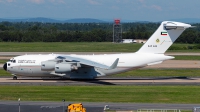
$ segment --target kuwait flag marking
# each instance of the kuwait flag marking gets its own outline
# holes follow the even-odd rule
[[[168,35],[167,32],[161,32],[161,35],[166,36]]]

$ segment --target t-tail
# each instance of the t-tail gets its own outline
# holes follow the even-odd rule
[[[177,22],[169,21],[166,21],[162,22],[158,29],[154,32],[154,33],[148,40],[137,52],[138,53],[149,53],[162,54],[166,52],[166,51],[173,43],[182,33],[185,29],[192,27],[190,24],[188,24]]]

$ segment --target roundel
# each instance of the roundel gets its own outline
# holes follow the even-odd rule
[[[161,41],[158,39],[156,39],[156,43],[159,43]]]

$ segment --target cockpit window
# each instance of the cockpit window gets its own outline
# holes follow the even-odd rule
[[[9,60],[9,62],[16,63],[16,60]]]

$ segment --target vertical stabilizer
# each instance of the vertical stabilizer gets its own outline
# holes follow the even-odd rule
[[[190,28],[191,26],[192,25],[178,22],[169,21],[165,21],[163,22],[162,22],[158,29],[154,32],[154,33],[148,40],[137,52],[140,53],[157,53],[161,54],[166,52],[166,51],[173,43],[182,33],[186,28]]]

